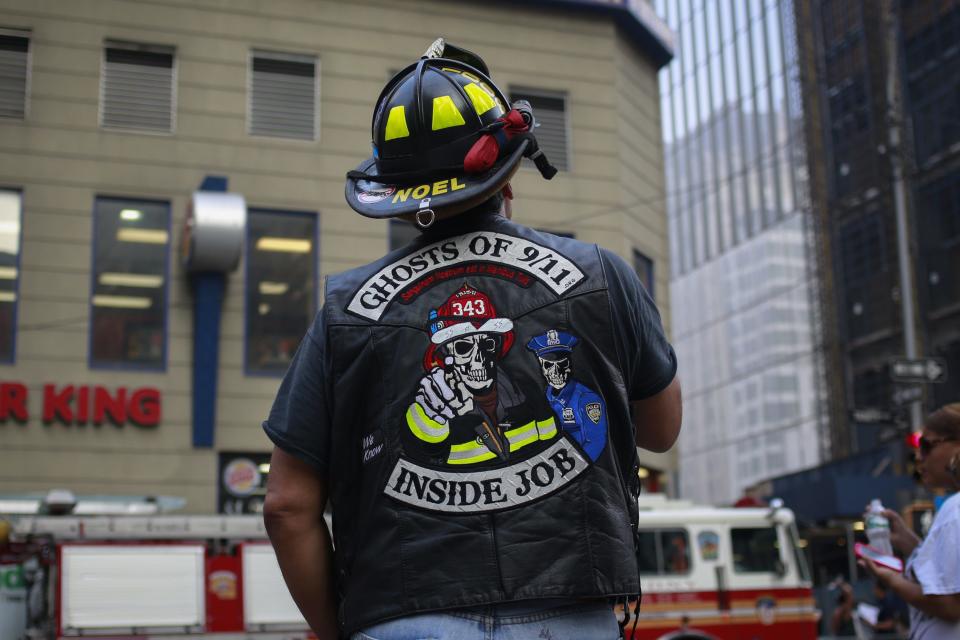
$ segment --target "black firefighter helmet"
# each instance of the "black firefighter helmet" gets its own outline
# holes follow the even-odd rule
[[[388,218],[417,213],[416,221],[422,226],[429,226],[436,217],[434,211],[458,213],[478,205],[500,191],[516,170],[523,156],[532,157],[548,180],[556,171],[538,149],[532,130],[535,124],[529,103],[516,103],[511,110],[507,96],[491,81],[485,63],[476,55],[437,39],[421,59],[402,70],[389,81],[378,98],[372,121],[373,155],[347,174],[345,193],[348,204],[361,215],[374,218]]]

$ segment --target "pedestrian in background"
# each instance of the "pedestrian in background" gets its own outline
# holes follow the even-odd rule
[[[664,335],[658,311],[633,269],[622,259],[593,245],[536,231],[508,220],[509,181],[525,156],[549,179],[555,171],[537,147],[530,104],[510,104],[479,57],[438,40],[421,59],[399,72],[382,91],[373,116],[373,156],[347,175],[347,204],[366,217],[416,222],[422,237],[376,262],[327,279],[324,305],[292,361],[264,427],[275,445],[264,509],[269,534],[290,593],[320,640],[349,636],[355,640],[494,639],[611,640],[619,631],[612,604],[639,594],[636,529],[639,487],[637,446],[665,452],[679,436],[681,405],[675,353]],[[321,514],[329,494],[332,506],[334,552]]]
[[[854,621],[856,599],[851,584],[839,578],[834,583],[839,591],[836,601],[836,605],[830,617],[829,628],[831,636],[840,638],[847,637],[852,637],[856,636]]]
[[[910,640],[957,640],[960,636],[960,494],[954,494],[941,506],[926,537],[922,540],[911,530],[897,512],[885,509],[884,514],[890,521],[892,545],[908,560],[903,574],[881,567],[865,557],[859,563],[882,584],[888,587],[910,606]],[[945,406],[928,416],[923,428],[917,453],[917,470],[924,485],[931,490],[955,490],[956,478],[950,466],[960,452],[960,402]]]

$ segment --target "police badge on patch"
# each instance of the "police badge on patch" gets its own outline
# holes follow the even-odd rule
[[[588,418],[596,424],[598,424],[600,420],[601,416],[601,404],[597,402],[585,404],[585,411]]]
[[[575,422],[575,417],[573,409],[570,407],[565,407],[562,412],[562,417],[564,422]]]

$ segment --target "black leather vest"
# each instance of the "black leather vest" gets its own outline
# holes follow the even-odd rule
[[[324,314],[334,391],[330,475],[341,627],[347,634],[386,619],[421,612],[527,599],[609,597],[639,593],[633,536],[636,502],[631,494],[637,461],[622,366],[611,328],[611,305],[603,261],[596,246],[532,230],[493,214],[462,216],[375,263],[327,279]]]

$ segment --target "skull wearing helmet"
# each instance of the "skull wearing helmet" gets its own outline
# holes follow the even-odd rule
[[[499,349],[499,341],[493,334],[480,333],[453,340],[445,346],[453,358],[453,364],[461,379],[470,390],[475,393],[484,393],[490,389],[495,381],[496,362]]]
[[[572,369],[569,355],[563,355],[556,358],[548,358],[540,357],[541,370],[545,378],[549,385],[558,390],[565,386],[571,374]]]

